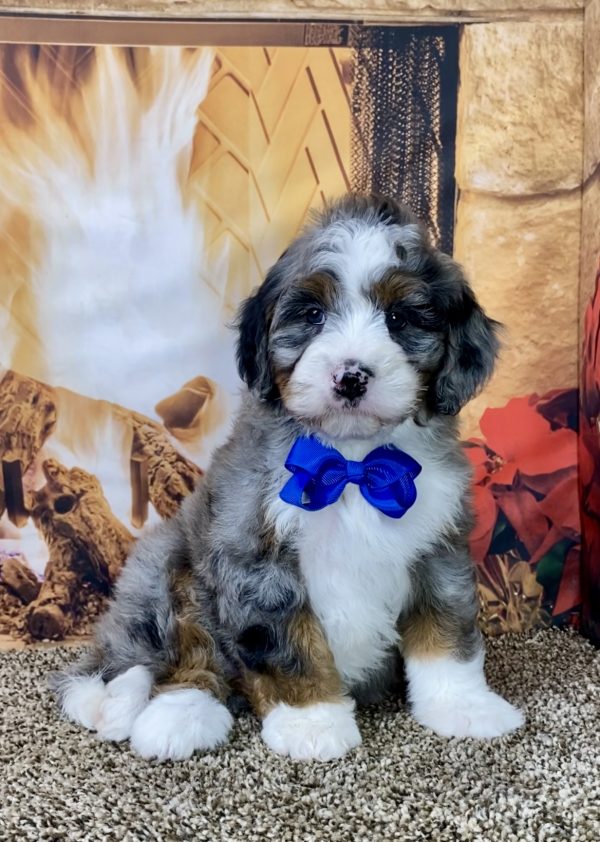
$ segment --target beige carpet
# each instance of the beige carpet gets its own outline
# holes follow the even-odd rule
[[[381,842],[392,840],[476,840],[514,842],[561,840],[597,842],[600,838],[600,654],[576,635],[549,631],[526,637],[503,638],[489,644],[488,672],[491,684],[526,709],[528,725],[522,732],[490,743],[445,741],[418,727],[396,703],[362,712],[360,719],[365,745],[345,760],[331,764],[300,764],[272,756],[260,742],[257,722],[248,716],[237,723],[233,740],[225,749],[178,764],[154,764],[137,759],[125,745],[100,744],[88,733],[59,720],[45,687],[45,674],[74,657],[74,649],[30,650],[0,654],[0,840],[179,840],[238,842],[312,840],[323,842]]]

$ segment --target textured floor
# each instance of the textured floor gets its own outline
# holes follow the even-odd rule
[[[0,654],[0,840],[181,840],[234,842],[312,840],[323,842],[385,842],[389,840],[470,840],[518,842],[600,840],[600,654],[576,635],[545,631],[532,637],[504,638],[489,644],[488,673],[491,683],[526,710],[529,725],[522,732],[488,743],[445,741],[418,727],[396,703],[362,712],[360,719],[365,744],[347,759],[331,764],[300,764],[272,756],[260,742],[257,721],[247,717],[237,723],[232,743],[222,750],[179,764],[151,764],[132,755],[126,745],[100,744],[90,734],[59,720],[45,687],[45,674],[75,656],[75,650],[24,651]]]

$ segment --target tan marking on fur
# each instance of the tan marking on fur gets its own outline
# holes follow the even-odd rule
[[[178,640],[179,662],[165,678],[160,686],[159,690],[170,689],[185,687],[191,687],[210,691],[223,702],[228,697],[228,688],[224,678],[218,669],[215,658],[215,644],[210,634],[196,622],[186,618],[178,618]]]
[[[332,310],[335,305],[337,294],[337,287],[336,283],[331,276],[325,273],[315,273],[301,280],[296,284],[297,288],[314,297],[316,301],[328,310]]]
[[[287,675],[281,670],[262,673],[247,671],[242,681],[242,689],[258,715],[263,718],[280,702],[299,707],[321,702],[339,701],[343,692],[342,682],[335,666],[333,657],[321,627],[315,617],[307,612],[302,612],[293,619],[289,629],[289,639],[303,666],[302,674]]]
[[[196,592],[193,574],[191,567],[187,566],[172,572],[170,590],[175,610],[178,615],[182,615],[197,608]]]
[[[213,638],[202,626],[198,619],[198,612],[192,571],[188,568],[176,573],[172,580],[172,596],[177,614],[178,662],[161,681],[156,690],[160,692],[186,687],[191,687],[210,691],[223,702],[229,694],[229,689],[225,680],[218,668],[215,655],[216,649]]]
[[[458,630],[454,631],[449,623],[444,623],[443,618],[431,612],[410,616],[401,626],[401,647],[403,655],[418,658],[433,658],[446,655],[455,649],[458,641]]]
[[[334,309],[338,293],[336,283],[333,278],[326,273],[315,273],[297,281],[295,285],[295,290],[301,290],[314,299],[316,305],[320,305],[326,310],[330,311]],[[289,381],[294,367],[290,367],[274,371],[273,378],[284,404],[289,398]]]
[[[258,537],[258,541],[261,553],[266,557],[275,557],[278,552],[281,543],[275,529],[274,523],[266,520],[260,530]]]
[[[375,304],[384,312],[388,310],[395,304],[414,301],[415,296],[421,301],[423,297],[423,281],[411,273],[398,270],[393,270],[371,286],[370,295]]]
[[[288,389],[292,369],[283,369],[285,370],[280,370],[274,373],[274,381],[281,397],[284,402],[290,397]]]

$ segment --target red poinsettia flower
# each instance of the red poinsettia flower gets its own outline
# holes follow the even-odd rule
[[[539,400],[537,395],[511,399],[504,408],[486,410],[480,422],[480,427],[486,441],[487,447],[492,450],[498,459],[497,467],[492,476],[494,484],[511,485],[514,481],[517,471],[529,477],[544,476],[576,465],[576,433],[567,427],[553,430],[548,420],[537,411],[536,406]]]
[[[549,392],[539,399],[536,405],[536,411],[549,421],[553,430],[559,427],[564,427],[577,430],[578,426],[578,404],[573,390],[569,389],[556,389]]]
[[[476,516],[475,525],[470,535],[470,548],[472,556],[480,564],[486,556],[490,547],[497,519],[498,509],[495,497],[488,486],[476,485],[473,488],[473,503]]]
[[[580,419],[579,458],[580,467],[579,479],[582,513],[583,579],[584,589],[583,623],[586,631],[600,642],[600,263],[596,278],[595,291],[587,307],[584,320],[584,335],[582,359]]]
[[[584,336],[582,360],[581,404],[585,417],[591,420],[600,416],[600,262],[599,264],[596,279],[595,291],[586,309],[584,320]]]
[[[562,425],[571,422],[575,414],[573,390],[551,392],[541,399],[536,395],[511,399],[504,407],[486,410],[479,424],[486,440],[472,439],[467,444],[467,452],[474,469],[474,501],[477,518],[477,524],[471,536],[471,549],[476,560],[482,562],[489,550],[499,511],[502,511],[534,563],[563,537],[576,538],[579,532],[578,500],[576,490],[577,436],[574,430]],[[552,419],[552,408],[558,411]]]

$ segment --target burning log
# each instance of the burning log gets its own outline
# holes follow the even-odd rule
[[[205,376],[198,376],[184,384],[179,391],[158,403],[155,408],[157,413],[161,418],[167,430],[178,438],[184,441],[190,441],[197,437],[206,426],[210,426],[211,416],[214,412],[215,398],[217,387],[215,383]]]
[[[144,460],[147,473],[147,487],[150,500],[160,516],[166,519],[172,517],[177,511],[183,499],[191,493],[202,474],[201,470],[177,451],[169,442],[163,430],[157,425],[146,421],[139,416],[134,416],[133,423],[134,427],[133,458]]]
[[[24,604],[29,604],[38,596],[41,585],[34,573],[18,557],[7,557],[2,564],[2,581],[10,591],[16,595]]]
[[[22,478],[34,461],[44,443],[56,425],[56,405],[52,389],[34,380],[8,370],[0,381],[0,459],[2,463],[2,489],[0,489],[0,516],[6,507],[11,521],[18,527],[23,526],[27,519],[27,510],[24,497]]]
[[[192,492],[203,471],[177,452],[160,429],[150,425],[141,424],[135,426],[134,441],[134,449],[137,454],[142,454],[147,462],[148,490],[150,500],[161,517],[168,518],[175,514],[184,498]]]
[[[112,512],[98,480],[82,468],[68,469],[55,460],[46,460],[43,465],[47,484],[41,490],[28,493],[23,481],[27,470],[39,460],[41,450],[56,426],[58,396],[62,393],[9,370],[0,381],[0,516],[6,508],[13,523],[22,528],[30,515],[48,548],[49,557],[42,586],[28,569],[17,560],[4,565],[3,593],[17,611],[23,634],[26,627],[33,638],[59,639],[77,630],[85,611],[102,605],[126,557],[133,539],[130,533]],[[112,409],[134,434],[130,458],[133,524],[140,528],[147,519],[149,501],[163,519],[174,515],[184,498],[191,493],[203,472],[173,447],[165,427],[139,414],[117,406]]]
[[[148,458],[142,453],[137,453],[133,452],[130,461],[130,471],[132,495],[132,500],[131,521],[133,526],[137,528],[141,528],[147,520],[148,515],[149,493],[148,468]]]
[[[15,459],[16,460],[2,459],[2,476],[4,488],[4,495],[5,505],[10,521],[19,528],[23,527],[27,522],[29,516],[25,501],[25,495],[23,485],[23,470],[22,461]]]
[[[41,532],[50,550],[50,559],[46,567],[44,582],[37,598],[30,607],[28,618],[29,632],[36,638],[60,639],[68,632],[79,604],[83,582],[91,582],[95,588],[105,593],[109,591],[126,557],[133,539],[130,533],[112,513],[97,478],[79,468],[67,469],[55,460],[49,459],[42,465],[48,483],[33,495],[34,503],[31,514],[36,525]]]

